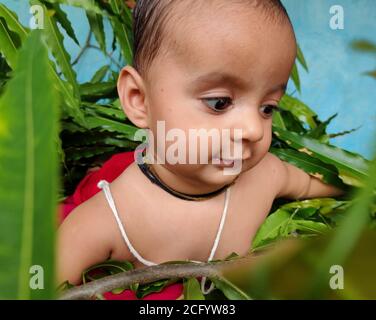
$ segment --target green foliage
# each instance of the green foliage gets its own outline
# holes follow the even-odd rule
[[[17,66],[14,70],[12,78],[7,84],[0,101],[0,201],[1,205],[0,218],[1,231],[0,236],[0,298],[38,299],[54,297],[54,231],[56,223],[57,181],[57,160],[56,143],[58,136],[58,101],[48,60],[47,49],[42,43],[38,32],[32,32],[25,42],[18,55]],[[30,275],[30,268],[35,265],[43,266],[44,290],[33,290],[29,285]]]
[[[356,40],[351,43],[351,48],[356,51],[363,53],[369,54],[374,56],[375,58],[376,56],[376,44],[372,43],[371,41],[363,40]],[[376,79],[376,69],[371,71],[366,71],[364,74],[368,76],[372,77]]]
[[[213,278],[211,279],[219,290],[221,290],[228,300],[251,300],[251,297],[246,293],[239,288],[234,284],[225,278],[223,277],[219,277],[217,278]]]
[[[195,278],[191,278],[184,281],[184,299],[187,300],[205,300],[205,298],[201,291],[199,281]]]
[[[359,190],[355,201],[351,204],[346,201],[337,202],[333,199],[317,199],[291,203],[284,205],[269,217],[259,231],[253,242],[254,251],[262,250],[263,255],[239,268],[227,271],[224,276],[246,293],[256,298],[269,299],[376,299],[375,290],[374,272],[376,265],[376,259],[374,253],[374,244],[376,240],[376,234],[370,222],[375,216],[376,164],[376,159],[372,164],[369,174],[364,181],[365,188]],[[327,227],[323,228],[325,236],[309,241],[289,241],[277,243],[265,250],[265,246],[276,238],[285,238],[291,234],[289,227],[294,221],[305,217],[305,222],[317,220],[321,216]],[[344,286],[339,289],[331,288],[336,272],[331,271],[333,267],[344,269]],[[339,214],[343,215],[339,222],[335,217]],[[331,230],[331,226],[338,226]]]

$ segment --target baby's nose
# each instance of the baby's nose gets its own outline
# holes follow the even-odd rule
[[[259,113],[257,108],[250,108],[241,115],[241,119],[238,120],[239,125],[239,129],[241,129],[242,140],[246,140],[250,142],[256,142],[262,140],[264,136],[264,125],[262,117]]]

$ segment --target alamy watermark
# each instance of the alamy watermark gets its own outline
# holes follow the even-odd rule
[[[38,265],[34,265],[29,268],[29,273],[31,276],[29,282],[29,287],[33,290],[43,290],[44,288],[44,270],[42,266]]]
[[[188,134],[179,128],[169,129],[166,133],[166,126],[165,121],[157,121],[156,137],[150,129],[144,130],[138,130],[135,135],[135,139],[140,140],[146,140],[146,142],[138,146],[135,153],[135,161],[140,162],[136,155],[146,148],[146,161],[150,164],[169,164],[173,165],[178,164],[211,164],[223,167],[223,175],[237,175],[241,172],[243,161],[243,148],[242,144],[243,136],[242,129],[234,129],[232,136],[230,129],[193,129],[189,129]],[[169,143],[168,147],[165,146]]]
[[[29,21],[29,27],[32,29],[44,29],[44,21],[45,15],[44,8],[40,5],[32,5],[30,8],[29,12],[31,16],[30,20]]]
[[[345,12],[343,6],[339,5],[333,5],[332,7],[331,5],[329,12],[331,16],[329,23],[330,28],[333,30],[344,30],[345,26]]]
[[[332,290],[343,290],[344,288],[344,270],[342,266],[338,265],[332,265],[329,270],[329,273],[334,275],[332,276],[331,276],[329,281],[329,285]]]

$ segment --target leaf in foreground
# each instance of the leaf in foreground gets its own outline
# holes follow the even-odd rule
[[[57,158],[56,147],[58,114],[56,93],[52,82],[47,50],[42,43],[38,32],[33,32],[27,40],[19,53],[19,60],[12,79],[7,84],[4,95],[0,101],[0,227],[0,298],[12,299],[52,298],[54,290],[54,238],[56,207],[57,183]],[[31,266],[36,266],[40,278],[33,278]],[[43,285],[44,290],[31,290],[32,285],[39,287]]]

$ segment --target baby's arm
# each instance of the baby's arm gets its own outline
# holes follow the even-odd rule
[[[67,280],[71,283],[76,285],[80,283],[82,272],[86,269],[94,265],[102,262],[110,258],[113,248],[113,242],[114,236],[118,231],[110,213],[103,200],[101,201],[102,194],[98,194],[75,209],[65,220],[58,230],[57,267],[57,280],[59,284]]]
[[[282,197],[292,199],[300,199],[322,197],[335,197],[344,194],[344,192],[336,187],[323,182],[319,179],[309,175],[304,171],[286,162],[282,161],[276,156],[269,154],[270,160],[274,170],[275,174],[274,180],[276,181],[278,192],[277,197]]]

